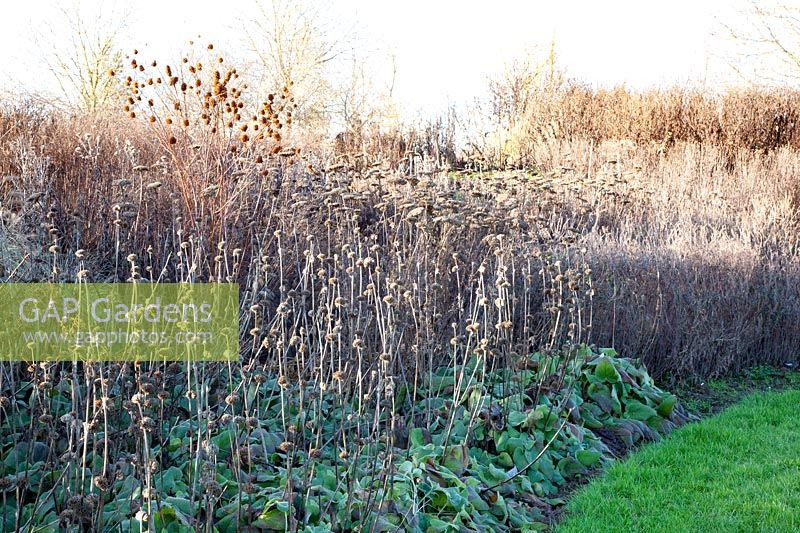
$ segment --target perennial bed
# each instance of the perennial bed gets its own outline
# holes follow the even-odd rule
[[[174,363],[144,379],[127,365],[111,365],[103,371],[113,384],[107,421],[94,419],[84,457],[61,456],[70,439],[80,438],[71,409],[69,376],[44,388],[34,380],[20,387],[16,398],[4,400],[2,426],[3,521],[7,530],[23,525],[53,532],[61,525],[78,526],[101,522],[104,530],[137,530],[151,520],[156,531],[304,530],[425,531],[500,531],[545,529],[560,506],[564,489],[640,443],[654,441],[692,419],[671,394],[656,387],[644,369],[633,360],[619,357],[610,348],[595,352],[583,346],[569,354],[535,354],[522,358],[514,369],[493,370],[478,356],[471,365],[442,370],[430,376],[430,389],[414,392],[405,385],[385,388],[388,393],[374,401],[343,401],[336,381],[328,388],[308,383],[300,390],[262,373],[247,374],[228,396],[207,399],[213,408],[197,417],[194,394],[186,394],[186,366]],[[203,396],[229,380],[223,365],[204,364],[193,369],[201,385],[195,389]],[[31,420],[28,406],[45,395],[51,412]],[[84,474],[64,480],[65,462],[85,461]],[[258,416],[234,416],[245,404],[258,412]],[[556,370],[567,365],[575,370],[560,377]],[[143,437],[151,444],[148,451],[136,447]],[[14,493],[21,493],[22,509],[14,505]],[[110,441],[108,457],[103,457],[103,439]],[[390,417],[385,405],[394,404],[397,415]],[[146,491],[154,491],[155,498],[144,499]],[[132,386],[140,392],[124,394]]]

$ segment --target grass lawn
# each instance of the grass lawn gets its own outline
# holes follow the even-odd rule
[[[800,390],[777,393],[760,393],[747,398],[718,416],[684,427],[659,444],[647,446],[626,460],[611,467],[604,475],[577,492],[568,505],[566,518],[557,528],[557,532],[638,531],[800,531],[800,418],[798,414]]]

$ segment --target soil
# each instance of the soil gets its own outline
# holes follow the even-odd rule
[[[701,418],[714,416],[727,407],[738,402],[746,396],[756,392],[766,392],[800,388],[800,369],[796,364],[789,367],[756,367],[745,371],[739,376],[701,381],[670,388],[679,398],[682,404],[691,412]]]

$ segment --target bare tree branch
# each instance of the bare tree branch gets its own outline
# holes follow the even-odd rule
[[[118,70],[122,64],[122,53],[118,46],[121,34],[125,26],[127,17],[114,13],[104,13],[99,9],[90,16],[78,2],[68,7],[64,5],[57,14],[71,35],[68,39],[61,39],[56,35],[39,35],[36,39],[39,45],[47,51],[46,64],[54,77],[64,100],[71,106],[90,112],[94,112],[111,105],[119,94],[119,88],[116,79],[108,75],[109,70]]]
[[[292,83],[292,93],[298,106],[295,116],[298,122],[311,126],[318,125],[322,120],[326,105],[325,98],[330,92],[330,85],[325,71],[327,63],[337,57],[340,44],[327,27],[319,4],[307,1],[299,2],[284,0],[256,0],[256,17],[244,24],[248,45],[258,59],[261,76],[260,85],[264,91],[271,91]]]
[[[721,21],[720,25],[733,49],[726,59],[731,69],[743,78],[754,83],[774,82],[783,83],[800,79],[800,8],[781,2],[762,0],[747,0],[745,9],[739,13],[741,19],[732,23]]]

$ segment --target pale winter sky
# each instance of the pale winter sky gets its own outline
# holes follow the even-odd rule
[[[677,83],[727,80],[720,68],[718,38],[712,38],[721,21],[730,22],[740,16],[733,2],[722,0],[607,0],[517,1],[371,0],[337,0],[324,10],[333,32],[358,35],[358,41],[378,50],[381,58],[395,57],[395,99],[406,109],[440,110],[443,105],[468,101],[485,89],[487,76],[500,70],[504,61],[536,45],[546,48],[551,41],[555,42],[560,64],[574,77],[599,85],[627,84],[636,88]],[[80,0],[83,11],[90,13],[102,6],[106,13],[130,11],[123,48],[139,47],[154,50],[157,58],[172,57],[187,40],[201,34],[203,39],[235,47],[242,22],[254,13],[253,0],[138,0],[127,2],[111,0]],[[54,88],[45,66],[46,43],[69,37],[58,8],[73,6],[78,0],[5,0],[0,21],[0,72],[6,73],[0,87],[11,91],[21,86],[34,91]]]

